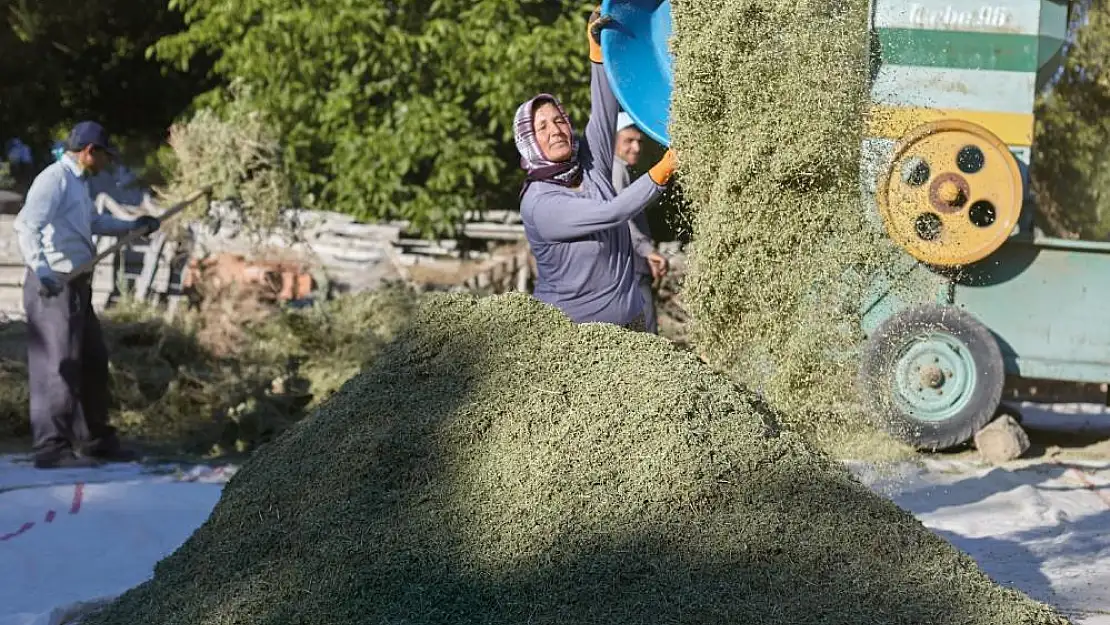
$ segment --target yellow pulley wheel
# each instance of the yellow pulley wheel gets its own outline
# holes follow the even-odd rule
[[[998,249],[1011,234],[1020,217],[1023,200],[1023,184],[1017,162],[1004,142],[989,131],[975,124],[960,120],[945,120],[921,125],[897,143],[891,163],[880,177],[877,200],[880,213],[889,237],[919,261],[936,266],[960,266],[982,260]]]

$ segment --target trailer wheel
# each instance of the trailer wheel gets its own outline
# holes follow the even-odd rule
[[[883,430],[918,449],[934,451],[952,448],[968,441],[993,418],[1001,402],[1005,375],[1000,349],[992,334],[970,314],[952,306],[922,305],[899,312],[880,325],[868,341],[863,351],[860,372],[860,383],[864,402]]]

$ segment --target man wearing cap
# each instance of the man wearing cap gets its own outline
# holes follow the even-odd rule
[[[65,143],[66,154],[42,171],[32,183],[14,225],[23,259],[27,267],[23,296],[29,329],[28,362],[30,385],[30,414],[36,468],[91,467],[103,461],[134,461],[138,456],[120,445],[115,429],[107,423],[110,403],[108,357],[98,317],[91,307],[91,273],[76,275],[73,271],[97,255],[93,235],[119,236],[136,229],[154,233],[160,226],[159,219],[147,216],[131,221],[96,212],[87,181],[119,156],[102,126],[89,121],[76,124]]]
[[[641,212],[628,222],[634,250],[634,266],[644,303],[645,326],[648,332],[658,333],[654,296],[654,281],[666,274],[668,267],[668,260],[655,250],[645,212]],[[612,172],[612,184],[618,194],[631,183],[630,167],[634,167],[638,163],[643,135],[625,111],[618,114],[617,134]]]

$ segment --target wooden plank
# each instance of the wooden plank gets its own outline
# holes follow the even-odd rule
[[[490,232],[509,233],[523,235],[525,227],[521,224],[507,224],[483,222],[471,222],[462,225],[462,231]]]
[[[341,235],[330,233],[322,233],[308,243],[313,249],[321,245],[329,247],[343,248],[359,250],[377,250],[382,248],[386,245],[396,242],[400,238],[395,238],[388,240],[383,239],[365,238]]]
[[[295,209],[292,213],[287,215],[290,222],[299,227],[310,227],[326,224],[334,223],[338,224],[349,223],[355,223],[355,219],[352,215],[330,211]]]
[[[396,224],[377,224],[341,223],[330,221],[319,225],[314,229],[322,235],[328,234],[384,242],[394,241],[401,236],[403,226]]]
[[[22,286],[26,272],[26,268],[21,264],[9,264],[5,263],[0,265],[0,285],[9,286]]]
[[[178,248],[178,241],[174,240],[168,240],[162,252],[163,261],[160,265],[159,269],[155,276],[153,288],[157,293],[167,293],[170,289],[170,284],[174,277],[174,263]]]
[[[398,262],[405,266],[411,266],[419,264],[436,265],[442,267],[458,268],[458,260],[427,254],[418,254],[399,251],[395,251]],[[475,252],[470,254],[473,260],[487,260],[493,256],[487,252]]]
[[[172,268],[168,266],[168,262],[162,262],[155,273],[151,287],[151,292],[161,294],[167,293],[169,289],[172,278]]]
[[[101,262],[93,271],[91,284],[94,291],[106,291],[111,292],[115,287],[116,272],[112,263],[106,262]]]
[[[111,298],[111,292],[99,291],[94,290],[92,297],[92,302],[93,309],[99,312],[105,309]]]
[[[110,293],[115,290],[115,284],[112,275],[95,275],[91,285],[94,292],[103,292]]]
[[[367,263],[363,261],[352,261],[333,258],[329,258],[326,263],[321,263],[326,273],[350,271],[357,272],[365,271]]]
[[[98,236],[94,238],[98,253],[100,253],[112,247],[117,242],[117,237],[107,236]]]
[[[432,244],[431,245],[411,246],[407,246],[399,247],[406,253],[433,256],[454,258],[458,258],[460,254],[455,248],[445,248]]]
[[[514,241],[525,239],[524,225],[508,224],[469,223],[463,225],[460,233],[469,238],[481,239],[504,240]]]
[[[13,228],[14,216],[10,215],[0,215],[0,262],[5,263],[22,263],[22,258],[18,243],[17,237]]]
[[[401,247],[419,248],[424,247],[435,247],[448,250],[454,250],[458,248],[459,241],[451,239],[445,239],[435,240],[411,238],[401,238],[394,244]]]
[[[18,248],[13,241],[13,245],[6,245],[0,244],[0,263],[5,264],[22,264],[23,260],[22,255]]]
[[[136,297],[140,300],[146,300],[155,277],[155,272],[158,267],[166,240],[166,234],[160,231],[154,235],[145,255],[142,271],[136,282],[135,291]]]
[[[313,245],[313,251],[318,255],[324,258],[331,257],[342,260],[361,262],[372,262],[384,260],[387,252],[383,249],[365,250],[354,250],[337,246],[319,245]]]
[[[21,287],[7,286],[0,286],[0,313],[24,315],[23,300],[23,293]]]
[[[528,292],[528,284],[530,277],[529,272],[529,268],[527,264],[524,264],[517,268],[515,290],[518,292]]]

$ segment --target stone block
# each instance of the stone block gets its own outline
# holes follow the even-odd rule
[[[1030,442],[1026,433],[1017,421],[1011,415],[1003,415],[986,426],[975,435],[974,440],[977,449],[982,457],[993,464],[1000,464],[1020,458],[1030,448]]]

